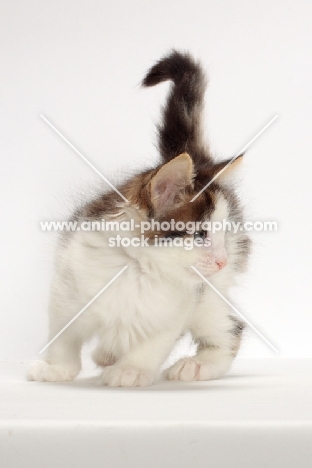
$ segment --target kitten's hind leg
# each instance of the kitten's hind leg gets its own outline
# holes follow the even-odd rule
[[[227,305],[221,298],[215,297],[207,297],[205,302],[199,305],[194,316],[191,326],[191,330],[193,337],[198,345],[197,354],[193,357],[182,358],[165,372],[165,377],[170,380],[192,381],[217,379],[228,371],[239,348],[242,333],[244,326],[243,322],[230,315],[231,311]],[[209,291],[208,296],[214,292]]]
[[[46,361],[34,361],[29,368],[27,375],[27,379],[30,380],[51,382],[58,381],[69,381],[74,379],[79,373],[81,369],[81,360],[80,355],[82,343],[81,339],[74,336],[71,330],[65,330],[49,347],[47,353]],[[51,339],[56,335],[51,335]]]
[[[27,380],[46,381],[69,381],[74,379],[79,373],[81,369],[81,359],[80,355],[83,342],[88,338],[85,328],[80,324],[80,317],[64,330],[48,347],[44,361],[36,361],[32,363],[28,371],[27,376]],[[52,283],[49,307],[49,343],[66,326],[79,310],[79,306],[74,302],[75,292],[73,278],[62,274],[62,272],[55,275]]]
[[[100,367],[104,367],[113,365],[115,363],[116,359],[114,355],[110,353],[107,352],[101,345],[99,343],[92,353],[92,358],[96,365]]]
[[[115,364],[104,368],[101,381],[105,385],[116,387],[134,387],[151,385],[159,376],[160,367],[168,355],[180,335],[180,329],[160,332],[158,334],[146,340],[136,344],[126,355],[117,360]]]

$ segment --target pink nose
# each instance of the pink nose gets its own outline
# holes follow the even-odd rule
[[[216,263],[219,269],[220,270],[226,266],[227,264],[227,259],[224,259],[220,260],[216,260]]]

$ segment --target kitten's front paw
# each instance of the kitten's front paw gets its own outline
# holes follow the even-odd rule
[[[148,386],[152,384],[155,380],[155,376],[151,373],[134,367],[125,367],[114,365],[112,366],[106,367],[103,371],[101,379],[101,383],[108,386],[115,387],[139,387]]]
[[[44,361],[34,361],[30,366],[27,373],[27,379],[31,381],[51,382],[60,381],[70,381],[74,379],[78,373],[77,369],[73,369],[69,367],[65,367],[60,365],[51,365]]]
[[[183,358],[178,361],[171,367],[165,372],[165,377],[169,380],[194,381],[205,381],[219,378],[227,370],[224,366],[206,362],[200,360],[195,357],[186,357],[188,358]]]

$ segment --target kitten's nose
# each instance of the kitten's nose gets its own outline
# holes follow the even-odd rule
[[[219,269],[220,270],[226,266],[227,264],[227,259],[225,258],[221,259],[216,260],[216,263]]]

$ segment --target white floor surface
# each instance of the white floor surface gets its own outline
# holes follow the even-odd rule
[[[237,359],[228,375],[217,381],[188,383],[180,382],[160,382],[152,387],[130,389],[101,387],[96,376],[85,371],[76,381],[69,383],[47,383],[27,382],[24,377],[28,363],[16,362],[0,362],[0,468],[7,468],[64,468],[122,467],[157,468],[167,467],[256,468],[312,468],[312,359]]]

